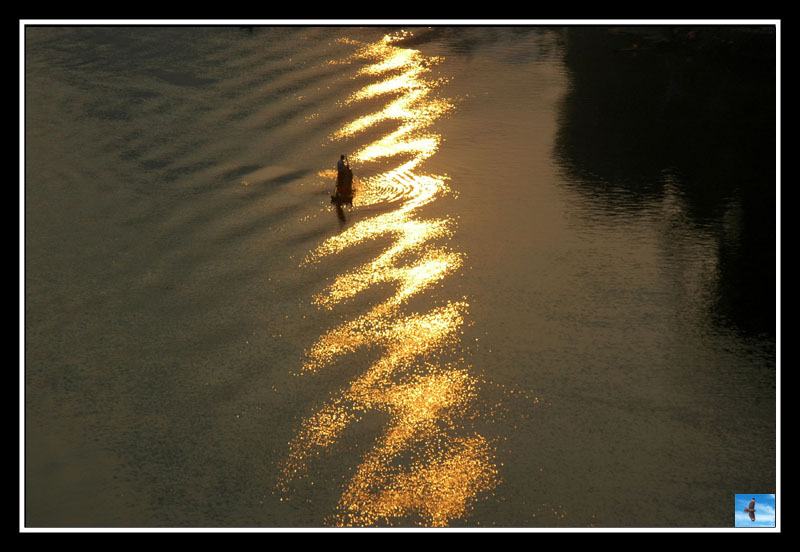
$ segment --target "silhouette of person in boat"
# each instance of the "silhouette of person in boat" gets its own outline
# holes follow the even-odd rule
[[[353,190],[352,187],[353,175],[348,163],[347,163],[345,155],[341,155],[339,160],[337,162],[337,182],[335,194],[332,198],[332,200],[347,201],[352,201]]]

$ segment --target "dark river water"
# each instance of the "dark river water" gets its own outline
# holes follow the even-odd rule
[[[735,493],[777,493],[777,467],[776,184],[775,27],[387,27],[29,27],[25,28],[24,295],[24,473],[22,497],[25,527],[198,528],[452,527],[459,528],[634,528],[733,527]],[[353,205],[332,205],[336,160],[345,153],[356,176]]]

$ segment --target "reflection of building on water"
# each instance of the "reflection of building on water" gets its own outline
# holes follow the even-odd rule
[[[449,302],[424,313],[405,313],[408,300],[440,283],[462,265],[463,254],[432,245],[433,240],[452,236],[453,226],[449,219],[417,219],[418,209],[447,190],[443,177],[417,173],[418,166],[437,151],[441,137],[425,129],[453,106],[447,101],[431,97],[436,83],[423,78],[434,61],[413,49],[397,47],[390,36],[381,41],[362,46],[352,58],[372,61],[357,73],[382,79],[367,85],[347,100],[351,103],[390,94],[393,98],[380,111],[357,118],[334,134],[333,139],[350,138],[382,121],[397,121],[398,128],[361,148],[350,158],[362,164],[399,157],[404,159],[399,165],[362,181],[354,205],[384,204],[397,206],[393,211],[366,218],[320,244],[304,261],[305,267],[362,242],[389,235],[394,242],[374,259],[343,273],[313,300],[318,306],[330,310],[378,283],[394,284],[394,294],[361,315],[322,334],[309,350],[301,373],[311,376],[361,348],[378,348],[382,355],[316,412],[303,421],[283,469],[284,487],[317,459],[317,453],[339,442],[349,427],[365,413],[376,410],[388,416],[386,425],[346,484],[337,509],[327,521],[336,525],[371,525],[403,517],[427,525],[446,525],[449,521],[466,516],[475,500],[499,484],[492,445],[486,438],[462,425],[474,414],[478,382],[462,364],[431,360],[445,350],[456,350],[469,307],[465,301]]]
[[[754,335],[775,335],[776,96],[775,29],[773,25],[717,26],[694,25],[690,27],[569,27],[566,36],[565,64],[570,76],[570,87],[563,101],[555,153],[569,184],[595,207],[637,216],[673,196],[680,197],[686,228],[722,228],[716,237],[716,274],[707,309],[715,323]],[[637,56],[622,51],[637,42]],[[733,233],[731,223],[735,218],[738,229]]]

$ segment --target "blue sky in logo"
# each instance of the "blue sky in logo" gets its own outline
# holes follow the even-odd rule
[[[735,527],[775,527],[775,494],[735,494],[735,510],[734,515]],[[748,507],[752,498],[756,499],[755,508],[755,521],[751,521],[749,514],[743,510]]]

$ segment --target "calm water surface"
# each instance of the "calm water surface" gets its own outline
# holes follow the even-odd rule
[[[26,30],[25,299],[25,523],[30,527],[312,527],[339,526],[565,527],[732,527],[734,494],[776,492],[775,111],[769,64],[738,45],[774,41],[767,28],[689,42],[682,31],[667,36],[609,29],[488,28],[92,28],[30,27]],[[353,206],[331,205],[336,159],[347,153],[356,176]],[[742,104],[751,106],[732,132],[725,123]]]

